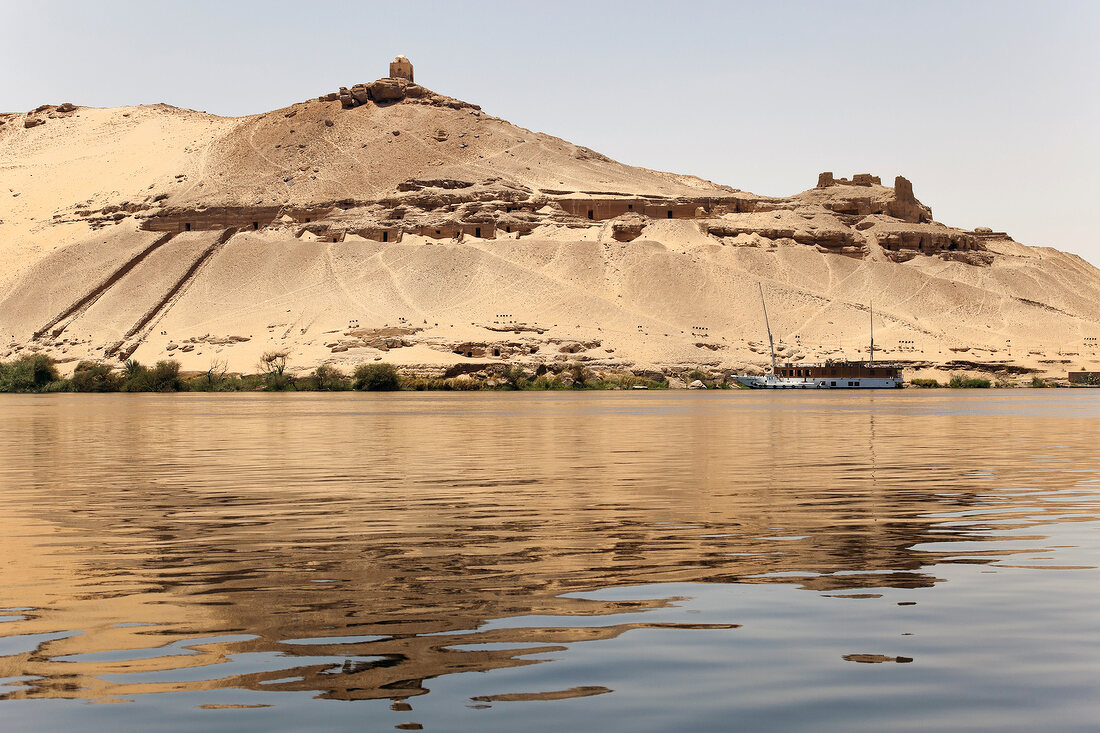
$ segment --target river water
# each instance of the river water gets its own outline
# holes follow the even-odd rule
[[[976,731],[1095,730],[1100,723],[1100,392],[1080,390],[904,391],[886,393],[477,393],[3,396],[0,400],[0,731],[224,731],[377,730],[494,731],[961,730]]]

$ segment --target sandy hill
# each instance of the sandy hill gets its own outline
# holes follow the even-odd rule
[[[288,351],[292,367],[306,369],[327,361],[344,367],[379,359],[433,371],[463,372],[501,361],[553,367],[583,360],[594,367],[677,373],[696,366],[715,373],[762,368],[768,360],[757,282],[762,282],[782,358],[793,361],[865,356],[873,300],[877,354],[922,372],[983,370],[1023,378],[1034,372],[1063,377],[1068,369],[1100,369],[1100,271],[1072,254],[1017,244],[1005,233],[960,230],[937,222],[900,175],[890,187],[867,173],[844,179],[822,173],[815,187],[788,198],[762,197],[693,177],[623,165],[584,147],[518,127],[402,78],[385,78],[260,115],[229,119],[163,105],[110,109],[48,105],[0,117],[0,359],[42,350],[66,361],[176,358],[188,369],[206,369],[214,359],[251,372],[263,351]]]

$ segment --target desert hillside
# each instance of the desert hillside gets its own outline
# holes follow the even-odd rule
[[[676,373],[695,367],[714,373],[762,369],[769,360],[757,283],[762,283],[782,359],[866,358],[872,302],[877,357],[907,364],[911,375],[984,370],[1013,380],[1100,368],[1100,271],[1073,254],[1019,244],[995,230],[964,231],[938,222],[901,175],[889,187],[868,173],[842,179],[823,172],[814,187],[784,199],[760,196],[700,179],[623,165],[589,149],[517,126],[411,82],[411,70],[263,114],[229,119],[163,105],[107,109],[52,104],[0,119],[0,360],[39,350],[72,365],[78,360],[177,359],[185,369],[204,370],[217,360],[237,371],[253,371],[262,352],[287,351],[291,368],[303,370],[327,362],[344,367],[379,359],[428,372],[473,372],[503,361],[553,369],[579,360],[599,368]]]

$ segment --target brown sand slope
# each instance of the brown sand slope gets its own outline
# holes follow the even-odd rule
[[[39,349],[63,359],[179,359],[186,369],[206,369],[215,358],[249,372],[265,350],[287,350],[293,367],[305,369],[327,361],[345,366],[376,359],[455,372],[494,362],[559,365],[581,360],[598,367],[675,372],[697,366],[716,373],[764,367],[768,355],[756,282],[763,284],[782,357],[794,361],[866,356],[870,302],[874,302],[877,353],[910,364],[913,372],[987,370],[1024,377],[1033,371],[1062,377],[1068,369],[1097,369],[1100,362],[1100,272],[1072,254],[1018,244],[1002,233],[962,231],[936,222],[902,177],[891,188],[866,175],[844,180],[824,174],[816,187],[790,198],[761,197],[694,178],[627,166],[565,141],[517,127],[464,103],[401,82],[402,98],[347,107],[338,100],[305,102],[262,115],[228,119],[162,105],[113,109],[49,107],[0,119],[0,359]]]

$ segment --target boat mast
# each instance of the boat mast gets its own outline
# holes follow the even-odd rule
[[[760,293],[767,331],[768,333],[772,370],[772,374],[777,374],[777,369],[774,346],[774,343],[767,314],[761,282],[758,282],[758,286]]]
[[[873,326],[873,298],[870,301],[870,360],[869,365],[873,367],[874,357],[874,349]]]

